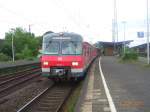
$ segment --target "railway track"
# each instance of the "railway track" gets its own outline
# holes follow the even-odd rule
[[[55,84],[51,87],[47,88],[33,99],[17,111],[18,112],[59,112],[61,109],[63,105],[70,95],[75,87],[75,85],[73,84]]]
[[[9,79],[7,76],[7,80],[4,80],[0,82],[0,98],[1,98],[8,95],[9,94],[17,90],[18,89],[19,89],[26,83],[27,85],[28,81],[29,81],[34,79],[40,77],[41,72],[40,69],[29,69],[31,70],[20,72],[18,72],[18,75],[14,75],[13,77],[9,77]],[[23,73],[21,74],[19,76],[19,73]]]
[[[20,77],[24,75],[26,73],[24,72],[29,72],[36,69],[39,69],[41,67],[31,68],[32,67],[21,70],[11,73],[1,76],[0,77],[0,83],[1,81],[0,86],[2,82],[4,82],[8,80],[10,80],[14,78],[18,75],[18,78],[20,75]]]

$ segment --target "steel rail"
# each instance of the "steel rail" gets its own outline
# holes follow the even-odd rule
[[[39,73],[35,75],[35,74],[32,75],[25,78],[21,80],[16,81],[15,83],[5,87],[2,87],[0,91],[0,98],[1,98],[8,95],[14,91],[16,91],[16,88],[22,87],[23,84],[28,82],[29,81],[34,79],[40,77],[41,73],[40,71]]]
[[[40,68],[40,66],[36,66],[36,68],[31,67],[33,66],[29,66],[25,69],[26,68],[23,68],[15,72],[8,73],[0,75],[0,80],[6,79],[10,77],[12,77],[16,75],[25,71],[29,71],[35,69]],[[22,69],[23,69],[23,70],[22,71]]]
[[[70,85],[68,86],[64,85],[66,86],[60,85],[62,86],[55,84],[54,83],[51,87],[47,88],[39,94],[25,105],[18,110],[17,112],[24,112],[28,111],[35,112],[44,112],[42,111],[47,112],[51,111],[54,112],[59,112],[66,101],[71,94],[73,90],[74,86]]]
[[[25,71],[21,72],[19,74],[14,76],[2,81],[1,80],[0,87],[5,84],[18,79],[25,77],[28,75],[32,74],[33,73],[39,72],[40,69],[33,69],[35,70]],[[23,74],[19,75],[21,73]],[[26,74],[26,72],[27,72],[27,73]]]

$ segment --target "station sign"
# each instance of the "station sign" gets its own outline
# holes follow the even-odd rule
[[[137,32],[137,37],[139,38],[143,38],[144,36],[144,32]]]

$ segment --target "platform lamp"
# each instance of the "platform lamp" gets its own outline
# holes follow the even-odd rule
[[[124,43],[124,47],[123,51],[124,49],[124,55],[126,51],[126,50],[125,46],[126,47],[125,39],[126,41],[126,21],[122,21],[124,29],[124,40],[123,45]]]
[[[146,6],[147,10],[147,64],[150,64],[150,59],[149,55],[150,57],[149,48],[149,0],[147,0],[147,8]]]

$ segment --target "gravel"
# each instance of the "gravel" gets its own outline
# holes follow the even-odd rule
[[[47,79],[48,78],[42,78],[42,76],[39,80],[35,81],[29,85],[13,93],[8,96],[4,97],[5,98],[0,99],[0,112],[15,112],[24,105],[32,99],[46,88],[50,86],[50,84],[51,86],[53,82]]]

